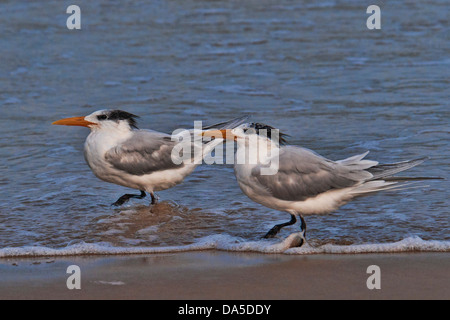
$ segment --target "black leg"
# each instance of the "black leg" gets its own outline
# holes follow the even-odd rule
[[[152,192],[150,193],[151,197],[151,204],[153,205],[157,204],[158,200],[157,196],[154,196],[156,195]]]
[[[300,244],[297,246],[300,247],[305,243],[306,239],[306,223],[302,215],[299,215],[300,221],[301,219],[301,224],[300,228],[303,233],[303,239],[302,239]]]
[[[276,225],[263,237],[266,238],[273,238],[283,227],[295,224],[296,222],[297,221],[295,216],[291,214],[291,220],[288,222]]]
[[[126,194],[120,197],[116,202],[111,205],[115,206],[119,206],[122,205],[128,201],[129,201],[130,198],[134,198],[141,199],[146,197],[146,195],[145,191],[140,190],[141,194],[139,195],[130,194]]]
[[[300,225],[301,231],[303,231],[305,238],[306,236],[306,223],[302,215],[299,215],[301,222],[301,227]]]

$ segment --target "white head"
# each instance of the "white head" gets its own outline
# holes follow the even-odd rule
[[[264,141],[270,146],[274,147],[278,147],[286,143],[285,137],[288,135],[282,133],[277,129],[271,126],[265,124],[259,123],[245,123],[233,129],[221,130],[212,130],[206,131],[202,134],[205,136],[223,137],[225,139],[229,140],[233,140],[237,142],[238,146],[247,146],[258,141]]]
[[[203,132],[204,136],[220,137],[229,140],[233,140],[237,142],[238,147],[235,156],[235,165],[254,166],[259,166],[261,175],[272,175],[277,173],[279,168],[279,159],[280,145],[286,144],[285,134],[280,133],[279,130],[271,126],[259,123],[247,123],[230,130],[210,130]]]
[[[92,130],[103,130],[105,129],[123,131],[129,131],[137,128],[136,123],[136,119],[139,116],[120,110],[112,110],[107,109],[103,110],[96,111],[89,115],[84,117],[75,117],[62,119],[52,123],[52,124],[57,125],[80,126],[88,127]]]

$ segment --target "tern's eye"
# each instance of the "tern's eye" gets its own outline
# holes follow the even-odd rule
[[[98,115],[97,118],[99,120],[106,120],[107,118],[107,116],[105,115]]]

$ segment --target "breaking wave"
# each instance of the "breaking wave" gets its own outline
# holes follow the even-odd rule
[[[450,252],[450,241],[423,240],[419,237],[409,237],[397,242],[387,243],[362,244],[346,245],[325,244],[320,246],[312,246],[307,243],[300,247],[295,247],[301,242],[301,237],[300,233],[293,233],[283,240],[274,240],[246,241],[242,239],[226,235],[215,235],[209,236],[199,239],[196,243],[180,246],[152,247],[117,247],[107,243],[86,243],[82,242],[62,248],[54,248],[35,246],[13,247],[4,248],[0,249],[0,258],[17,257],[69,256],[92,255],[118,255],[143,254],[170,253],[209,250],[215,250],[235,252],[246,252],[286,254],[298,255],[317,254],[351,254],[376,253],[421,252]]]

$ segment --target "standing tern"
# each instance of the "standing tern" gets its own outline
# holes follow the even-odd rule
[[[171,155],[177,141],[172,141],[171,135],[151,130],[138,129],[136,120],[139,116],[120,110],[100,110],[84,117],[75,117],[62,119],[52,123],[56,125],[81,126],[92,129],[84,144],[84,154],[86,162],[97,177],[104,181],[139,190],[141,194],[125,194],[111,205],[120,206],[132,198],[143,199],[147,191],[151,196],[151,204],[158,202],[154,192],[167,189],[181,183],[202,161],[197,161],[177,163],[173,161]],[[230,129],[242,124],[247,117],[246,116],[203,128],[208,129],[214,128]],[[221,139],[215,139],[204,146],[200,141],[200,154],[202,158],[221,142]]]
[[[302,245],[306,236],[306,225],[303,215],[324,214],[332,212],[356,197],[383,190],[399,188],[402,184],[396,184],[400,181],[415,179],[431,179],[429,178],[415,178],[393,177],[393,175],[416,166],[423,162],[428,158],[423,158],[390,164],[380,164],[376,161],[363,159],[369,152],[338,161],[333,161],[323,157],[311,150],[297,146],[286,145],[285,135],[269,125],[257,123],[252,123],[241,125],[233,129],[204,131],[201,135],[220,137],[238,142],[235,156],[234,171],[239,185],[244,194],[254,201],[271,209],[288,212],[291,216],[290,221],[275,226],[263,237],[272,239],[283,227],[295,224],[298,216],[301,221]],[[253,153],[257,150],[254,144],[267,147],[270,152],[264,153],[259,152],[254,162],[238,160],[238,155],[245,156],[246,149]],[[278,163],[278,171],[273,174],[262,174],[262,170],[267,169],[267,163]]]

